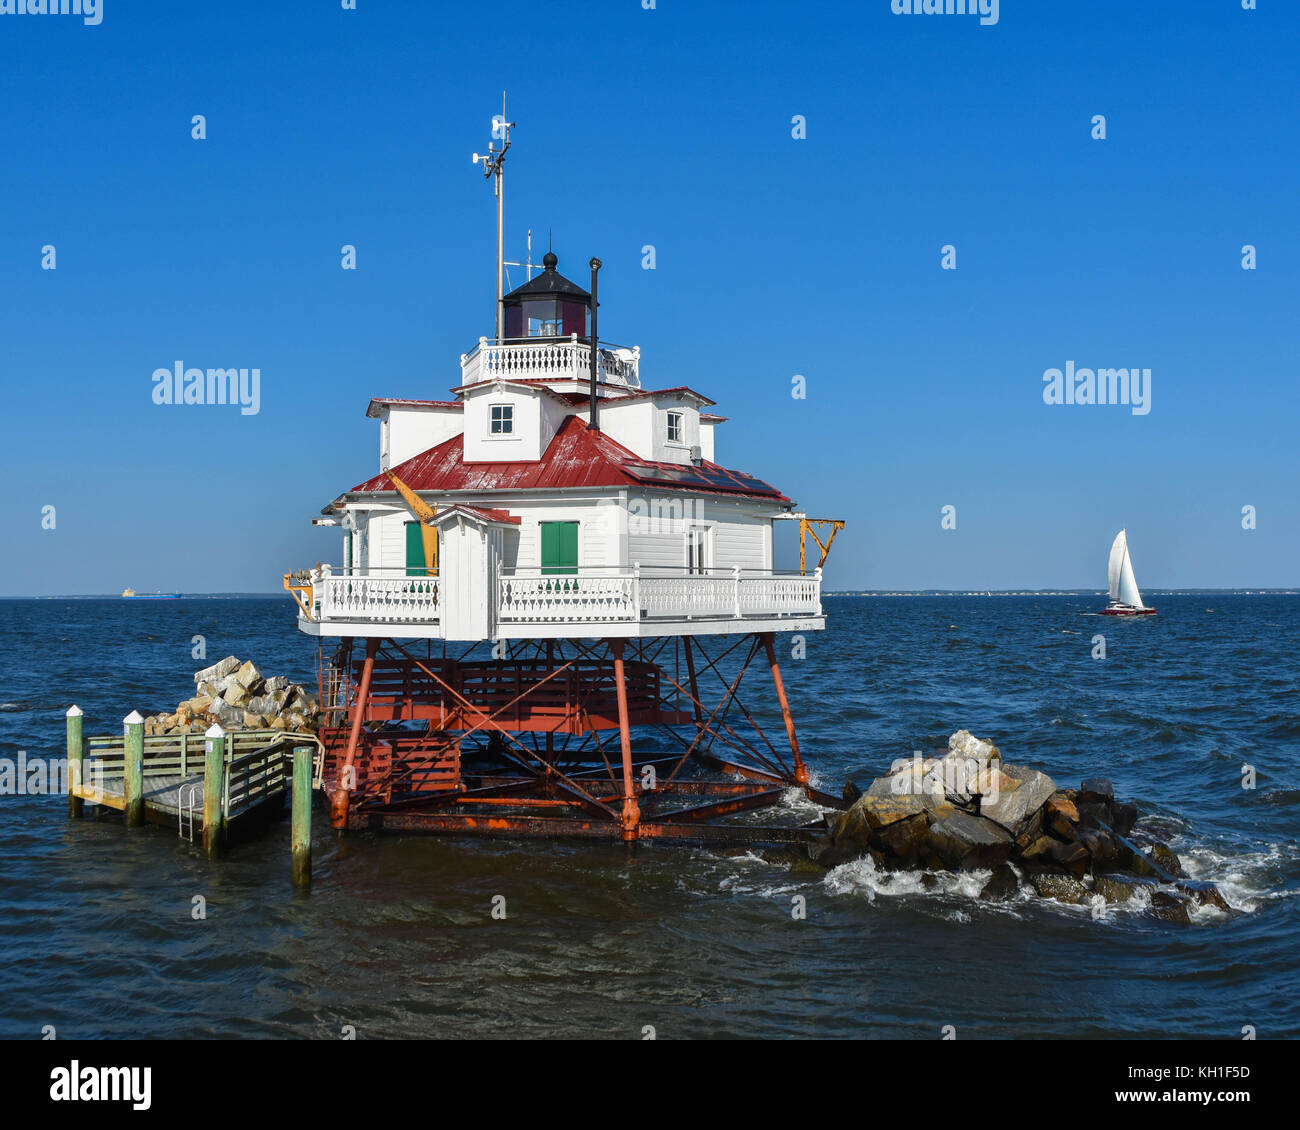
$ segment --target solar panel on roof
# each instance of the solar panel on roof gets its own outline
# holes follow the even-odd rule
[[[708,489],[778,494],[772,486],[746,473],[706,467],[625,465],[625,470],[635,478],[648,482],[663,482],[681,486],[695,486]]]

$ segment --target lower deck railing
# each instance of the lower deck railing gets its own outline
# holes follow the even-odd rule
[[[485,600],[495,589],[497,622],[508,625],[569,623],[585,624],[734,619],[762,619],[821,616],[821,570],[808,574],[735,569],[693,573],[680,570],[634,568],[627,570],[597,567],[559,574],[533,570],[501,571],[494,586],[484,583]],[[437,624],[440,619],[441,578],[408,576],[400,569],[335,572],[326,569],[313,576],[313,619],[324,621]]]

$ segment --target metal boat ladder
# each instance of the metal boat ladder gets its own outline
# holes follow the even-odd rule
[[[194,840],[194,812],[196,803],[202,804],[203,788],[203,781],[194,781],[179,785],[177,797],[178,817],[178,837],[187,838],[192,844]]]

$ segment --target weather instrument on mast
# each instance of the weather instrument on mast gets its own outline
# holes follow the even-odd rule
[[[496,287],[496,337],[499,343],[504,337],[504,309],[502,303],[504,295],[504,158],[510,146],[510,131],[516,124],[507,120],[505,108],[506,97],[503,91],[502,112],[492,118],[492,137],[487,154],[473,153],[474,164],[483,163],[485,178],[493,177],[497,207],[497,264]]]

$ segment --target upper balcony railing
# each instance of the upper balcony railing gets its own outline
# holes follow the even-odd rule
[[[495,379],[514,380],[538,379],[588,381],[590,373],[590,343],[574,334],[567,338],[538,339],[534,338],[496,340],[482,337],[473,351],[461,357],[462,384],[467,385]],[[599,381],[639,389],[639,347],[626,348],[603,342],[598,345],[597,375]]]

